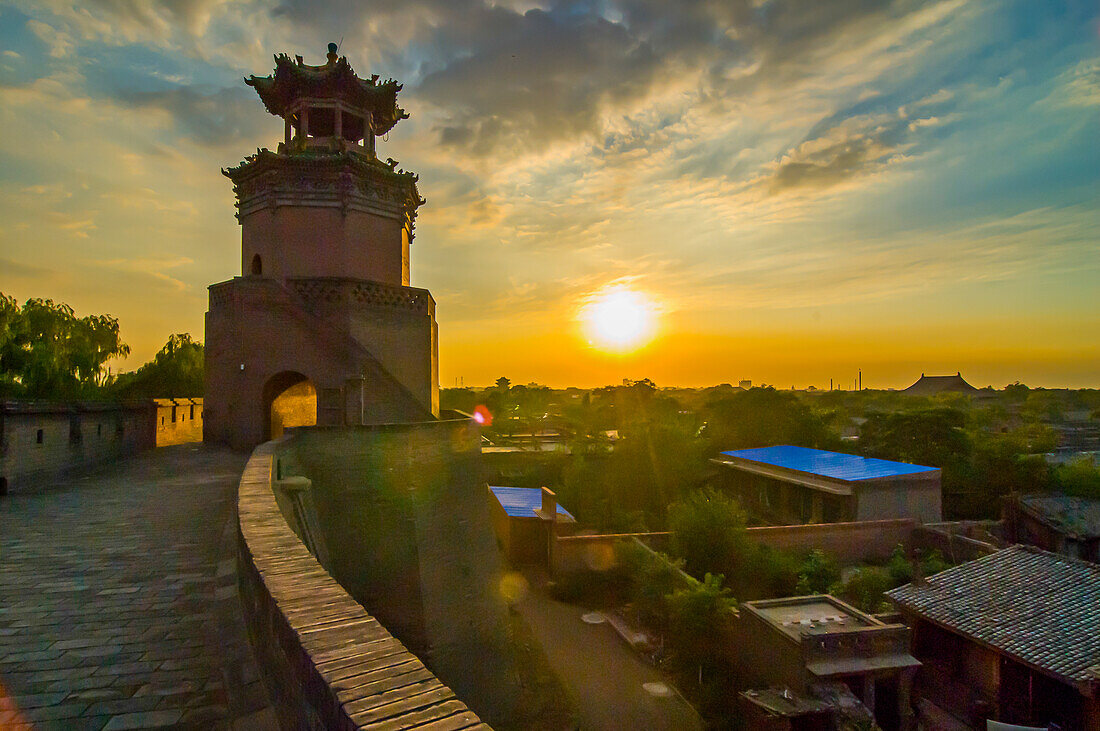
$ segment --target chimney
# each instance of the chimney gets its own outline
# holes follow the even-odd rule
[[[926,584],[921,557],[922,552],[918,549],[913,552],[913,556],[911,560],[912,572],[912,586],[922,586]]]
[[[552,491],[545,487],[541,487],[541,494],[542,503],[541,508],[541,516],[544,520],[548,520],[552,521],[556,520],[557,510],[556,494]]]

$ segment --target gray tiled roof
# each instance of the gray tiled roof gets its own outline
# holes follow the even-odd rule
[[[1100,565],[1059,555],[1028,546],[1015,545],[992,554],[938,573],[919,586],[908,584],[885,594],[900,606],[936,623],[1001,651],[1050,674],[1079,682],[1096,682],[1100,677]]]
[[[1027,511],[1066,534],[1083,539],[1090,539],[1100,536],[1100,501],[1069,496],[1021,495],[1019,501]]]

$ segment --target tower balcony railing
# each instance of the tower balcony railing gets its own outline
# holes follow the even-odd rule
[[[435,303],[429,291],[425,289],[393,285],[375,281],[349,278],[323,277],[308,278],[286,278],[284,286],[309,309],[316,310],[334,306],[350,306],[361,305],[406,310],[415,313],[434,316]],[[209,287],[209,309],[211,313],[221,313],[230,309],[234,301],[240,294],[241,277]],[[246,277],[244,281],[253,279]]]
[[[394,285],[368,280],[324,277],[326,278],[288,278],[286,282],[289,289],[311,309],[336,305],[345,306],[363,305],[401,309],[428,315],[434,315],[435,303],[429,291],[425,289]]]

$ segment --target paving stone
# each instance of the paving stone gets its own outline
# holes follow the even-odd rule
[[[70,719],[80,716],[84,710],[88,708],[88,703],[67,703],[62,705],[50,706],[25,710],[22,713],[23,717],[29,721],[35,722],[54,719]]]
[[[0,701],[0,729],[7,731],[15,725],[14,707],[37,713],[36,728],[115,729],[178,725],[185,709],[205,708],[203,729],[231,728],[234,716],[227,709],[256,710],[255,669],[236,592],[235,493],[245,458],[229,452],[188,447],[163,449],[116,463],[83,478],[55,485],[36,494],[22,493],[0,500],[0,664],[0,684],[10,695]],[[53,715],[83,713],[79,720]]]
[[[135,729],[164,728],[176,725],[182,719],[182,712],[175,710],[160,710],[125,714],[112,717],[102,731],[126,731]]]

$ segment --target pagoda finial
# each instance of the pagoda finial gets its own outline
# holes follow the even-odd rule
[[[338,49],[338,43],[330,42],[327,47],[328,51],[327,56],[328,63],[332,65],[336,63],[338,59],[337,51]]]

